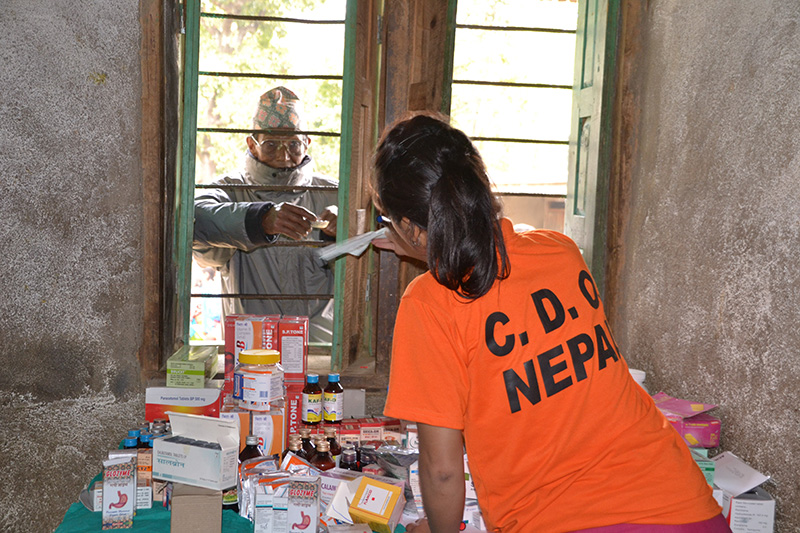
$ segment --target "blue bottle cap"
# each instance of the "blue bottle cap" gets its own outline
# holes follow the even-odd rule
[[[328,375],[328,382],[339,382],[340,380],[340,374],[338,373],[331,373],[329,374]]]
[[[307,382],[310,383],[318,383],[319,381],[319,374],[310,373],[308,374],[307,375]]]
[[[140,434],[140,429],[136,428],[134,429],[129,429],[128,432],[128,437],[133,438],[138,438]]]
[[[138,439],[134,437],[129,437],[124,439],[124,443],[123,444],[125,448],[134,448],[138,446]]]

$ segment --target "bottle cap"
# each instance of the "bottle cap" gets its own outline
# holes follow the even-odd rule
[[[262,365],[269,364],[275,364],[280,362],[280,353],[276,350],[267,350],[242,350],[239,354],[239,363],[244,364]]]
[[[318,383],[319,381],[319,375],[314,373],[311,373],[307,374],[307,382],[310,383]]]
[[[140,434],[140,429],[136,428],[132,429],[129,429],[128,432],[128,437],[134,438],[138,438]]]
[[[327,440],[322,439],[317,442],[316,447],[317,452],[325,452],[329,451],[329,444]]]
[[[128,437],[124,439],[124,446],[129,448],[138,446],[138,439],[134,437]]]
[[[311,434],[311,432],[310,428],[306,428],[304,427],[299,429],[298,431],[302,438],[308,438]]]
[[[338,373],[331,373],[329,374],[328,375],[328,382],[339,382],[340,380],[340,374]]]
[[[335,437],[336,435],[336,428],[331,426],[326,426],[324,429],[324,433],[326,437]]]
[[[256,435],[247,435],[245,441],[246,445],[258,445],[259,443],[259,437]]]

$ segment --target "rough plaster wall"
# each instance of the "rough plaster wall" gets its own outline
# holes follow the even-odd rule
[[[632,366],[646,370],[649,390],[721,405],[714,413],[723,419],[722,449],[731,451],[775,480],[764,487],[777,499],[778,531],[800,531],[800,327],[800,197],[800,138],[795,131],[800,115],[800,3],[781,0],[692,2],[655,0],[647,2],[632,87],[641,106],[633,137],[638,146],[632,164],[632,183],[615,332]]]
[[[4,200],[0,204],[0,244],[4,266],[0,284],[0,392],[4,400],[0,420],[0,531],[53,531],[85,483],[100,470],[102,455],[116,446],[125,429],[144,416],[137,357],[142,335],[142,199],[139,151],[140,82],[138,0],[3,0],[0,8],[0,173]]]

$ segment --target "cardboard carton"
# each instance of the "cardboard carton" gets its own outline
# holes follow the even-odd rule
[[[168,358],[166,365],[166,387],[197,388],[203,388],[206,380],[213,378],[216,370],[218,355],[216,346],[203,346],[185,345]]]
[[[253,349],[280,349],[277,340],[277,327],[280,319],[280,315],[261,315],[233,314],[225,316],[224,329],[225,346],[224,379],[224,385],[223,389],[226,395],[233,393],[234,369],[238,362],[238,355],[242,350]]]
[[[292,381],[285,381],[286,394],[285,399],[285,433],[288,443],[288,435],[297,434],[301,424],[302,410],[302,390],[304,387],[304,382]]]
[[[277,409],[267,412],[252,412],[236,408],[224,407],[218,418],[231,421],[237,424],[239,431],[240,452],[244,447],[246,436],[250,434],[259,436],[259,447],[264,455],[280,454],[287,446],[287,440],[285,434],[285,420],[284,409]]]
[[[151,422],[158,418],[166,418],[168,412],[173,412],[214,417],[218,417],[222,404],[222,396],[220,388],[216,387],[206,388],[147,387],[145,397],[145,414],[146,420]],[[222,385],[217,382],[213,385]]]
[[[769,477],[757,471],[730,452],[724,452],[712,458],[715,463],[715,484],[723,490],[723,513],[733,533],[772,533],[774,529],[775,501],[771,497],[760,485],[767,481]]]
[[[238,472],[239,430],[238,425],[233,421],[210,417],[169,412],[173,436],[156,440],[153,450],[153,478],[217,490],[227,489],[236,485]]]
[[[652,396],[657,406],[690,447],[714,448],[719,445],[719,441],[721,430],[721,420],[706,413],[717,405],[674,398],[662,392],[660,392]]]
[[[102,493],[102,530],[132,528],[136,498],[136,460],[122,456],[109,459],[103,462],[104,467]]]
[[[278,323],[278,349],[281,354],[281,364],[285,373],[285,379],[297,381],[304,380],[307,369],[308,349],[308,316],[294,316],[284,315]]]
[[[178,483],[174,483],[171,498],[171,506],[170,529],[171,533],[220,533],[222,526],[222,494],[220,490],[214,490]]]
[[[405,502],[402,488],[364,476],[360,481],[349,508],[350,515],[355,523],[366,523],[375,533],[393,533],[402,513]]]

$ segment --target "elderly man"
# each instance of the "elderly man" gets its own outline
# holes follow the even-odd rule
[[[275,246],[276,241],[289,239],[300,240],[307,238],[323,240],[336,238],[337,192],[333,190],[266,191],[243,188],[200,189],[195,199],[195,216],[193,254],[199,265],[216,267],[221,273],[223,294],[330,294],[333,290],[333,273],[315,256],[313,247],[291,246]],[[286,87],[278,87],[264,93],[260,98],[253,121],[253,129],[261,131],[247,137],[242,169],[217,180],[216,185],[338,186],[337,181],[313,172],[310,155],[306,154],[312,139],[301,133],[304,129],[299,98]],[[331,342],[333,307],[331,299],[291,300],[224,298],[223,313],[307,315],[310,319],[309,338],[312,342]]]

